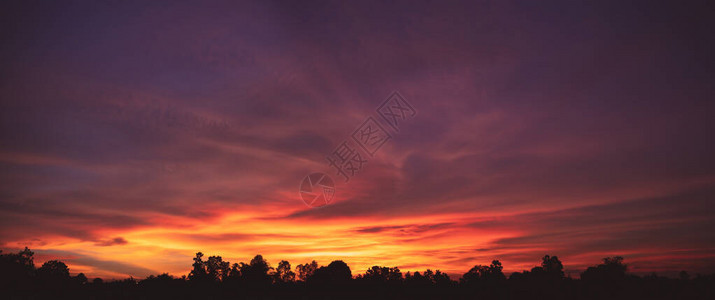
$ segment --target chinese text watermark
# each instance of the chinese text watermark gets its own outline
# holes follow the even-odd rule
[[[368,116],[352,133],[349,139],[343,141],[326,157],[328,166],[336,171],[335,175],[343,178],[346,183],[360,171],[368,161],[368,157],[372,157],[389,141],[393,138],[388,128],[395,134],[400,132],[400,125],[407,120],[415,117],[417,112],[409,102],[398,92],[394,92],[376,108],[376,113],[380,117],[377,121],[373,116]],[[308,206],[317,207],[329,204],[334,198],[336,192],[334,182],[329,175],[320,172],[307,175],[303,180],[300,187],[301,198]]]

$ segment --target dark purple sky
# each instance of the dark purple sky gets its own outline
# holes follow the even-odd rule
[[[715,272],[715,182],[714,3],[707,1],[640,1],[624,4],[619,1],[387,1],[383,2],[291,1],[222,2],[68,1],[11,1],[0,6],[0,248],[11,251],[29,245],[41,259],[62,258],[75,271],[103,277],[144,276],[157,272],[186,273],[195,251],[221,255],[234,262],[262,253],[270,262],[287,259],[296,264],[315,258],[323,265],[341,257],[359,272],[372,264],[398,266],[405,270],[439,268],[460,275],[474,265],[500,258],[508,272],[532,267],[544,254],[559,255],[572,275],[608,255],[623,255],[635,273]],[[419,111],[347,184],[328,165],[326,157],[360,125],[395,90]],[[306,207],[298,193],[298,184],[310,172],[328,172],[338,182],[335,202],[317,209]]]

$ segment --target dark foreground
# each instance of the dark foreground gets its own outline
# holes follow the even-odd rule
[[[715,299],[715,276],[691,276],[683,271],[677,279],[653,275],[641,277],[629,274],[621,257],[605,258],[603,263],[589,268],[577,279],[565,277],[562,264],[556,256],[544,256],[540,265],[526,271],[513,273],[508,277],[502,273],[502,264],[495,259],[489,266],[475,265],[456,282],[440,271],[408,272],[404,274],[397,268],[375,266],[354,277],[348,265],[339,260],[321,267],[315,262],[298,265],[294,270],[287,261],[282,261],[274,269],[259,254],[248,263],[231,264],[218,256],[211,256],[206,260],[198,252],[189,275],[178,278],[165,274],[138,280],[132,278],[108,282],[98,278],[90,281],[81,273],[72,277],[66,265],[59,261],[47,261],[39,269],[34,266],[33,253],[27,249],[16,254],[0,254],[0,299],[7,299]]]

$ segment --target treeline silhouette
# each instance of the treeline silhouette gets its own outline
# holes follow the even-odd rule
[[[257,255],[248,263],[231,263],[218,256],[205,257],[202,252],[196,253],[190,273],[181,277],[175,277],[167,274],[153,275],[141,280],[131,278],[106,282],[98,277],[90,281],[83,273],[71,276],[67,265],[57,260],[47,261],[38,268],[34,265],[33,252],[27,248],[17,253],[0,254],[0,299],[251,299],[715,299],[715,275],[690,277],[684,270],[678,278],[659,277],[655,274],[641,277],[629,273],[622,257],[607,257],[601,264],[588,268],[576,279],[565,276],[563,263],[555,256],[544,255],[540,264],[532,269],[505,275],[500,261],[495,260],[489,265],[476,265],[456,280],[439,270],[403,273],[398,267],[373,266],[360,274],[353,274],[349,266],[339,259],[323,267],[314,261],[292,267],[288,261],[281,260],[274,269],[261,255]]]

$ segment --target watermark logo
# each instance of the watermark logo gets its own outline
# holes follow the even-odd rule
[[[377,113],[397,132],[399,132],[399,123],[406,120],[409,116],[411,118],[416,115],[416,111],[399,93],[395,91],[376,109]]]
[[[393,137],[386,127],[392,129],[393,133],[399,133],[401,123],[415,116],[417,112],[413,107],[402,95],[395,91],[375,110],[381,118],[382,124],[371,116],[367,117],[363,123],[354,130],[350,136],[351,140],[346,140],[337,146],[330,155],[326,157],[329,166],[336,171],[336,175],[340,175],[347,182],[359,172],[368,161],[367,157],[374,157],[377,151]],[[335,195],[335,186],[331,178],[323,173],[312,173],[303,180],[300,190],[301,197],[306,204],[312,207],[322,206],[330,203]],[[318,186],[328,188],[322,191],[316,191],[315,186],[322,180],[330,183]]]
[[[386,142],[393,137],[378,123],[371,117],[368,117],[363,123],[363,124],[354,131],[351,136],[354,141],[366,152],[372,157]]]
[[[300,186],[300,195],[305,204],[311,207],[320,207],[329,204],[333,199],[335,192],[335,185],[331,177],[323,173],[312,173],[304,178]]]

